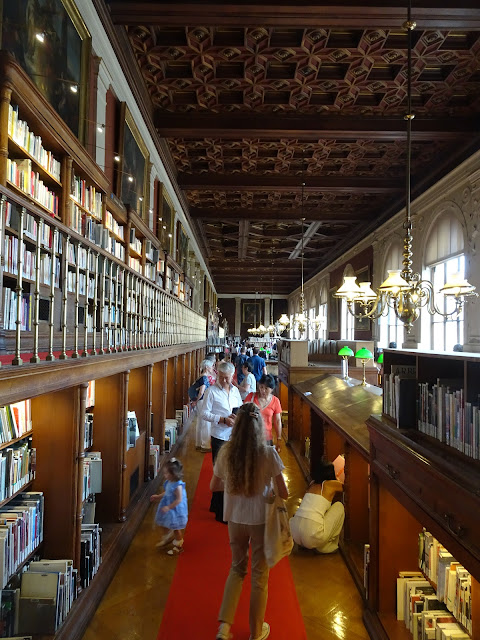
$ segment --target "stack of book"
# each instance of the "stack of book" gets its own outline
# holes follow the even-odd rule
[[[22,436],[30,431],[32,427],[31,422],[31,400],[25,400],[20,402],[0,407],[0,442],[5,443]]]
[[[54,634],[59,628],[67,617],[77,593],[76,588],[77,570],[73,568],[73,561],[70,559],[50,560],[45,559],[31,562],[26,570],[21,576],[21,581],[19,603],[18,632],[36,634]]]
[[[469,640],[472,629],[471,608],[471,576],[429,532],[425,531],[419,535],[419,567],[422,571],[402,571],[397,579],[397,620],[403,620],[415,640],[446,640],[452,638],[459,640]]]

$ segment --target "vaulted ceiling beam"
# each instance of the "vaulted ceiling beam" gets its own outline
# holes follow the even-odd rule
[[[226,221],[244,219],[254,220],[258,222],[262,221],[270,221],[274,222],[279,221],[289,222],[301,220],[302,215],[307,220],[326,222],[358,222],[369,218],[370,216],[359,211],[350,213],[346,213],[340,204],[328,203],[323,207],[329,207],[327,212],[322,208],[306,209],[302,212],[300,208],[293,210],[285,210],[257,208],[245,209],[233,209],[226,207],[225,209],[191,208],[189,212],[192,219],[202,219],[203,221],[226,220]],[[331,210],[336,206],[341,210],[337,212]]]
[[[297,176],[280,175],[224,174],[210,173],[192,174],[178,173],[178,185],[185,190],[209,191],[213,190],[222,191],[237,191],[241,190],[256,191],[266,191],[274,189],[278,191],[301,191],[301,179]],[[403,180],[395,180],[391,178],[376,178],[348,176],[336,176],[322,177],[306,176],[305,193],[322,190],[323,191],[353,193],[393,193],[404,190]]]
[[[247,254],[249,230],[250,222],[244,219],[239,221],[239,227],[238,250],[238,260],[240,261],[245,260]]]
[[[221,1],[205,3],[183,2],[179,0],[170,3],[157,0],[131,2],[111,0],[107,0],[113,22],[118,25],[143,25],[182,26],[189,24],[235,26],[246,25],[297,27],[353,27],[364,28],[367,23],[370,28],[389,28],[405,20],[406,8],[397,0],[383,0],[381,5],[376,1],[353,0],[340,6],[338,2],[281,4],[274,0],[265,0],[261,3],[236,3]],[[480,29],[480,19],[477,0],[463,0],[461,8],[451,0],[419,0],[415,9],[414,18],[420,28],[443,29]]]
[[[406,140],[406,126],[403,118],[381,117],[372,117],[358,118],[343,116],[305,116],[301,118],[285,118],[252,114],[247,116],[237,115],[226,116],[198,114],[192,119],[192,114],[184,115],[174,115],[157,110],[155,116],[157,130],[162,137],[171,138],[218,138],[232,140],[239,140],[247,138],[257,138],[262,140],[295,139],[303,141],[336,140],[366,139],[379,141]],[[471,118],[425,118],[417,117],[412,128],[412,141],[449,141],[478,134],[478,122]]]

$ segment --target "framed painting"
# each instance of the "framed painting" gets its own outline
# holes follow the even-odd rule
[[[259,302],[243,302],[242,309],[242,322],[250,324],[259,324],[261,321],[261,306]]]
[[[159,187],[157,225],[157,235],[162,247],[169,255],[173,257],[173,235],[175,216],[175,211],[171,200],[168,195],[164,185],[160,183]]]
[[[330,289],[329,293],[328,306],[328,331],[335,332],[339,331],[340,298],[334,298],[334,294],[338,288],[334,288]]]
[[[89,73],[91,50],[91,36],[73,0],[14,0],[0,3],[3,10],[1,29],[1,48],[11,52],[42,94],[80,141],[85,142],[86,122],[86,111],[88,99]]]
[[[359,318],[355,317],[354,324],[354,331],[371,331],[371,320],[368,318]],[[370,281],[370,271],[368,266],[363,268],[355,274],[357,278],[357,282],[363,282]],[[355,314],[361,313],[363,311],[362,307],[359,303],[355,303],[354,308]]]
[[[147,205],[148,197],[148,174],[149,154],[131,114],[123,102],[121,108],[119,146],[121,161],[121,169],[118,174],[117,183],[118,195],[124,204],[130,206],[148,225],[148,209]]]
[[[181,223],[179,221],[177,224],[177,255],[176,259],[177,263],[181,266],[184,272],[186,272],[186,267],[188,255],[189,239]]]

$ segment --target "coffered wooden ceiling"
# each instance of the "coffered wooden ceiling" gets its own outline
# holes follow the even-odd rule
[[[382,0],[376,8],[371,2],[304,3],[272,2],[253,3],[209,2],[109,2],[108,7],[120,41],[133,52],[151,102],[154,123],[159,135],[168,142],[179,188],[184,192],[193,224],[219,294],[242,293],[288,294],[299,284],[302,229],[306,277],[318,271],[399,210],[405,202],[406,130],[406,35],[401,26],[406,18],[406,4]],[[412,85],[414,114],[412,145],[412,196],[419,194],[479,147],[480,99],[480,8],[478,0],[420,0],[411,12],[418,25],[413,34]]]

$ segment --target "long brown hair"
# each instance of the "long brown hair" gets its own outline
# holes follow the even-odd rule
[[[226,489],[230,494],[243,495],[248,497],[256,495],[262,487],[263,480],[262,461],[266,453],[266,446],[263,421],[259,408],[253,403],[246,403],[239,408],[230,440],[222,448],[219,454],[226,457],[227,476],[226,481]]]

